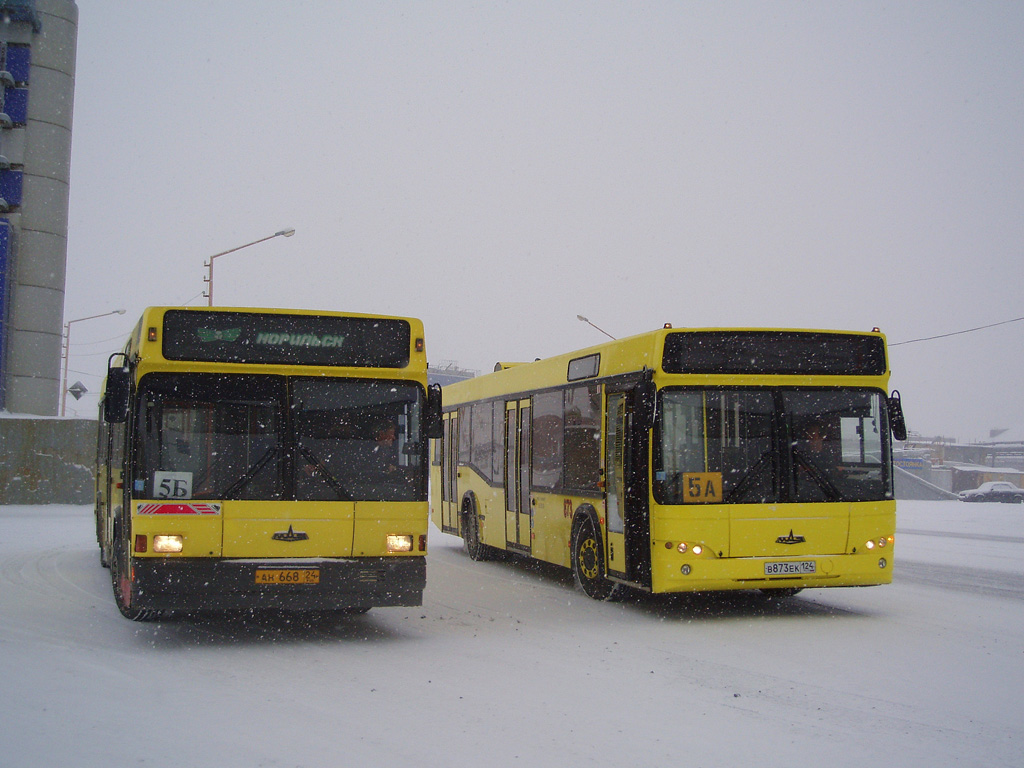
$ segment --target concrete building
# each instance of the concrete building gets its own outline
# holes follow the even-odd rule
[[[66,265],[72,119],[77,36],[78,8],[73,0],[0,0],[0,251],[0,408],[12,413],[57,416],[59,399]]]

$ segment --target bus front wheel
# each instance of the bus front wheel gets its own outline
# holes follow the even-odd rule
[[[602,543],[595,524],[591,518],[585,517],[574,527],[571,542],[571,565],[576,585],[587,595],[594,599],[603,601],[613,599],[621,587],[606,579]]]
[[[463,530],[464,548],[471,559],[475,561],[484,561],[490,559],[489,552],[490,548],[482,542],[480,538],[479,521],[472,503],[467,503],[463,513]]]
[[[125,618],[135,621],[146,621],[156,617],[155,612],[137,607],[131,582],[129,557],[126,543],[116,530],[115,533],[110,561],[111,580],[116,604],[120,612]]]

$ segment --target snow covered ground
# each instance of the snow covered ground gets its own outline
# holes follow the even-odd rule
[[[119,617],[94,542],[90,507],[0,507],[0,767],[20,766],[489,766],[946,766],[1022,766],[1024,754],[1024,508],[1019,505],[900,502],[894,585],[884,587],[808,591],[778,604],[747,594],[722,597],[635,597],[618,604],[599,604],[575,592],[567,573],[517,562],[472,563],[460,550],[461,541],[432,530],[425,605],[415,609],[379,609],[360,617],[306,626],[277,618],[246,622],[212,619],[133,623]]]

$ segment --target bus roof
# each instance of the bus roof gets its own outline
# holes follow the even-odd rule
[[[674,328],[666,327],[527,363],[500,362],[491,373],[444,387],[446,405],[509,394],[612,378],[617,376],[640,375],[646,369],[662,380],[684,375],[692,381],[696,376],[703,383],[749,385],[770,376],[780,384],[807,384],[812,380],[823,385],[881,385],[889,377],[884,335],[875,329],[869,332],[786,328]],[[772,352],[751,365],[721,366],[721,351],[731,360],[736,351],[765,350]],[[712,354],[694,355],[693,344],[682,344],[685,350],[672,357],[676,339],[707,343],[706,350]],[[689,370],[686,365],[698,359],[697,369]]]

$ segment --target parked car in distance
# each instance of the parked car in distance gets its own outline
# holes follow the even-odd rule
[[[1024,503],[1024,488],[1019,487],[1008,481],[993,481],[984,483],[977,489],[964,491],[958,494],[960,500],[972,502],[995,501],[1013,503]]]

